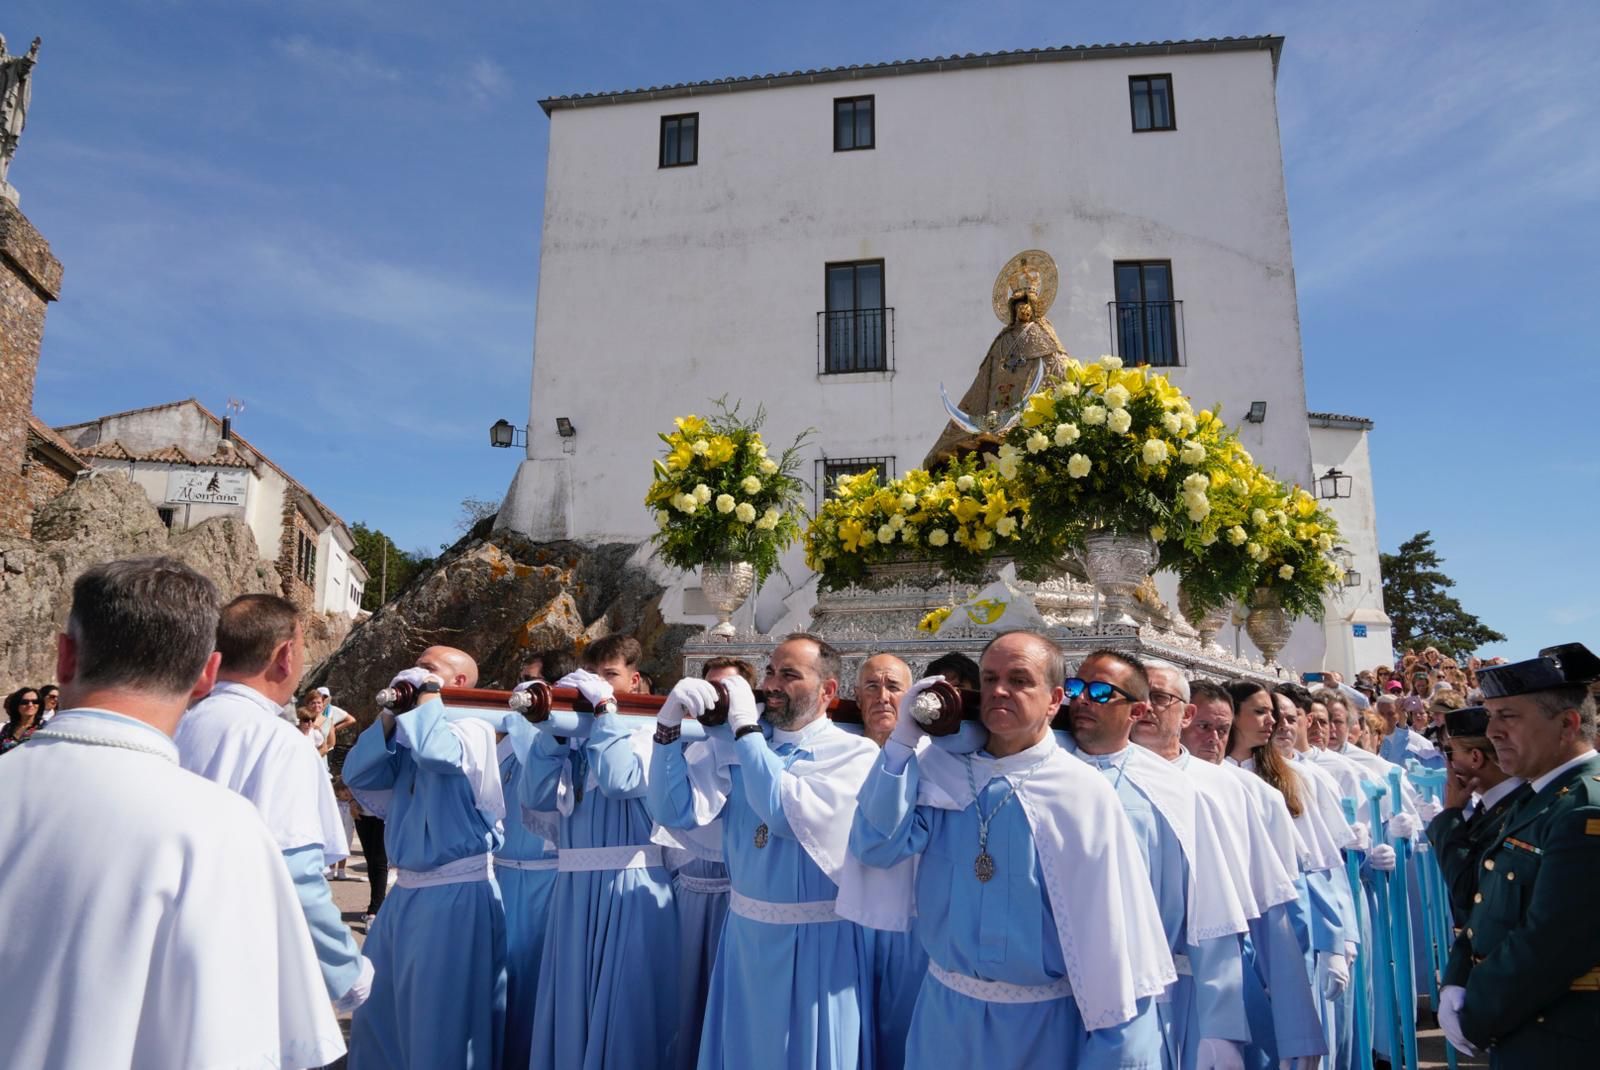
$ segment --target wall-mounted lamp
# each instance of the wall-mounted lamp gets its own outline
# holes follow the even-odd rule
[[[1245,418],[1247,422],[1255,423],[1259,424],[1264,423],[1267,407],[1266,401],[1253,401],[1250,406]]]
[[[490,442],[491,446],[497,448],[508,448],[519,444],[518,439],[520,435],[522,440],[521,445],[526,443],[525,430],[517,428],[504,419],[499,419],[489,429]]]
[[[563,416],[556,419],[556,425],[558,434],[561,438],[568,439],[573,438],[576,433],[575,427],[569,418]]]
[[[1323,476],[1316,480],[1318,496],[1323,499],[1351,498],[1352,478],[1333,466]]]

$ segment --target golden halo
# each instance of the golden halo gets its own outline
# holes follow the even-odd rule
[[[1031,288],[1036,274],[1038,297],[1035,303],[1036,315],[1043,317],[1055,300],[1058,289],[1058,271],[1053,258],[1043,250],[1031,249],[1022,252],[1011,258],[997,276],[993,290],[993,310],[1002,323],[1010,325],[1010,301],[1014,290],[1022,287],[1015,285],[1026,280]]]

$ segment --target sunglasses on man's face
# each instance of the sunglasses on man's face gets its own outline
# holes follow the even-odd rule
[[[1064,682],[1065,695],[1069,702],[1085,695],[1091,702],[1104,705],[1112,701],[1116,694],[1130,701],[1138,701],[1134,696],[1113,684],[1103,681],[1086,681],[1077,677],[1069,677]]]

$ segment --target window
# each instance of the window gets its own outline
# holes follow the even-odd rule
[[[1130,92],[1134,133],[1176,129],[1171,76],[1166,74],[1130,77]]]
[[[316,548],[315,542],[304,532],[297,532],[297,539],[295,569],[296,576],[307,585],[314,585],[315,576]]]
[[[698,123],[698,113],[662,117],[661,122],[659,164],[661,168],[696,165],[697,161]]]
[[[834,102],[834,148],[835,152],[871,149],[875,147],[874,126],[874,96],[863,96],[850,98],[837,98]]]
[[[164,526],[169,529],[173,527],[175,520],[175,509],[170,507],[158,507],[157,511],[160,519]]]
[[[1114,263],[1115,299],[1112,306],[1118,355],[1127,363],[1160,366],[1180,366],[1181,302],[1174,301],[1170,261],[1136,261]]]
[[[826,265],[825,310],[820,317],[820,373],[827,374],[888,370],[888,327],[893,311],[886,308],[884,301],[884,262],[877,260]]]
[[[893,456],[874,457],[820,458],[816,463],[818,474],[815,481],[818,508],[822,500],[837,496],[836,482],[841,477],[854,475],[876,468],[879,484],[887,483],[895,477]]]

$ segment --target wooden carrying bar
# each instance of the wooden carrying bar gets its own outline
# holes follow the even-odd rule
[[[480,688],[447,688],[442,689],[441,698],[445,705],[508,710],[511,691]],[[644,694],[619,694],[614,695],[620,714],[654,717],[667,699],[663,696]],[[575,688],[551,687],[553,709],[586,711],[590,708]],[[829,706],[828,715],[835,722],[860,725],[861,719],[858,707],[853,699],[837,699]]]

